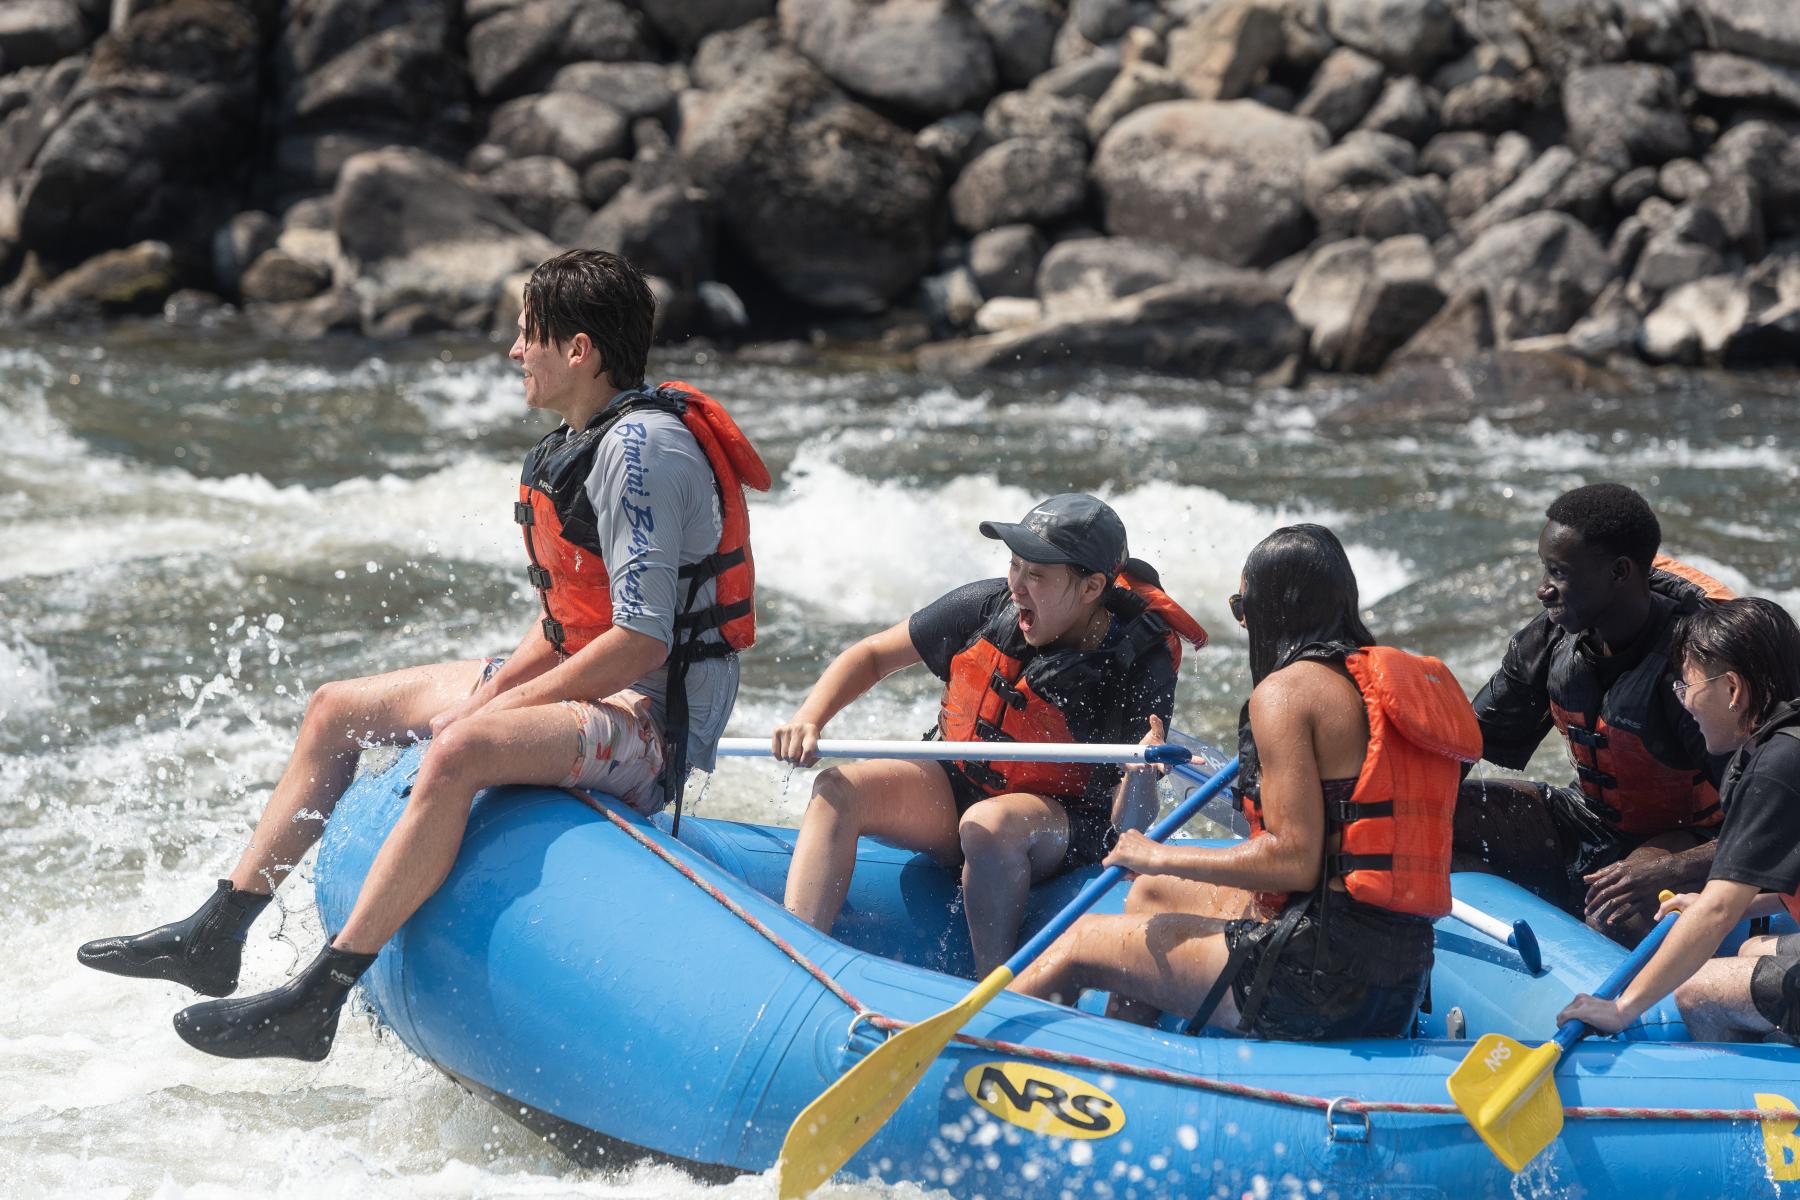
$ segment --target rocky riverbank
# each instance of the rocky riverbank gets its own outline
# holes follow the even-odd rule
[[[740,340],[859,322],[938,371],[1106,362],[1203,374],[1290,378],[1305,368],[1371,373],[1392,362],[1522,346],[1675,364],[1794,365],[1800,348],[1800,5],[1790,0],[415,0],[8,0],[0,25],[0,316],[55,329],[84,317],[161,311],[177,322],[248,320],[290,337],[507,331],[515,320],[522,272],[563,246],[622,250],[657,276],[665,337]]]

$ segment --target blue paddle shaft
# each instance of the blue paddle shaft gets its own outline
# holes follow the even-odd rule
[[[1003,965],[1016,976],[1122,878],[1123,872],[1119,867],[1110,867],[1085,886],[1075,899],[1026,943]],[[1146,835],[1151,841],[1162,842],[1189,821],[1236,776],[1239,761],[1235,757],[1210,778],[1184,763],[1171,764],[1171,772],[1202,784],[1167,816],[1153,826]]]
[[[1654,955],[1672,928],[1678,914],[1670,913],[1661,920],[1636,948],[1592,993],[1597,999],[1612,1000],[1622,991]],[[1554,1040],[1565,1052],[1590,1031],[1590,1027],[1580,1021],[1569,1021],[1559,1028]]]

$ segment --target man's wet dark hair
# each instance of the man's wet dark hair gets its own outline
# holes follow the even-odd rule
[[[1644,498],[1631,488],[1615,483],[1598,483],[1577,488],[1558,497],[1546,510],[1547,519],[1575,531],[1588,546],[1609,555],[1627,557],[1648,576],[1661,543],[1660,523]]]
[[[572,250],[545,261],[533,273],[524,290],[525,336],[530,343],[565,345],[578,333],[586,333],[599,351],[601,364],[613,386],[623,390],[643,386],[657,302],[644,277],[626,258],[601,250]]]
[[[1359,586],[1341,542],[1328,528],[1315,524],[1302,524],[1277,529],[1253,549],[1244,564],[1242,602],[1249,643],[1252,680],[1257,684],[1284,664],[1293,652],[1311,643],[1346,641],[1362,647],[1375,643],[1359,614]]]
[[[1729,671],[1740,675],[1748,694],[1744,717],[1759,725],[1783,702],[1800,698],[1800,628],[1782,606],[1761,597],[1745,597],[1705,606],[1679,620],[1672,635],[1671,660],[1683,667],[1694,666],[1708,676]]]

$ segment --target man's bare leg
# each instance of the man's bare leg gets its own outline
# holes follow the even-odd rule
[[[1066,856],[1070,836],[1068,816],[1060,803],[1027,793],[1007,793],[978,801],[963,813],[958,829],[964,860],[963,874],[965,905],[978,978],[1003,964],[1017,946],[1018,933],[1031,886],[1053,874]]]
[[[1775,1027],[1757,1010],[1751,996],[1751,979],[1761,957],[1752,956],[1710,960],[1675,990],[1676,1002],[1694,1040],[1715,1042],[1738,1041],[1759,1041]]]
[[[340,950],[374,955],[442,883],[456,860],[475,793],[499,784],[556,785],[565,779],[578,753],[578,720],[561,703],[464,718],[436,738],[427,750],[404,813],[388,835],[370,867],[350,916],[331,943]]]
[[[312,697],[289,763],[235,869],[191,916],[141,933],[95,939],[79,947],[76,958],[84,965],[113,975],[174,981],[210,997],[230,996],[237,988],[244,937],[279,885],[322,832],[325,819],[352,778],[362,745],[425,732],[432,716],[469,695],[479,680],[482,663],[464,662],[413,668],[376,677],[326,684]]]
[[[1019,976],[1012,990],[1065,1003],[1074,1003],[1084,989],[1101,989],[1161,1012],[1195,1013],[1230,957],[1223,934],[1224,922],[1211,918],[1169,913],[1146,917],[1120,915],[1086,915]],[[1237,1011],[1234,998],[1228,991],[1208,1023],[1228,1027],[1236,1025]]]
[[[287,766],[266,805],[251,838],[228,878],[240,892],[271,894],[322,834],[324,823],[352,779],[363,747],[427,736],[432,717],[468,696],[478,684],[484,664],[478,660],[407,668],[382,675],[325,684],[312,695]]]
[[[829,932],[847,896],[855,860],[857,839],[865,834],[929,854],[948,867],[959,865],[962,857],[955,802],[944,770],[935,763],[892,760],[872,760],[826,769],[815,778],[811,798],[797,838],[784,891],[785,908],[819,930]]]

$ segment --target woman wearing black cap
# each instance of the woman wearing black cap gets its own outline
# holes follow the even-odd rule
[[[1203,646],[1205,632],[1160,589],[1154,570],[1127,556],[1125,528],[1113,509],[1092,496],[1067,493],[1042,502],[1018,524],[986,522],[979,529],[1013,551],[1006,578],[968,584],[840,654],[824,672],[792,719],[772,735],[776,757],[808,767],[816,762],[820,730],[836,714],[890,673],[923,661],[947,686],[934,736],[947,741],[1083,742],[1161,741],[1171,716],[1180,638]],[[1008,762],[871,760],[831,768],[818,774],[797,841],[784,895],[787,909],[821,930],[829,930],[847,894],[859,836],[872,835],[962,869],[972,945],[981,974],[1000,964],[1013,951],[1029,887],[1073,867],[1099,861],[1121,830],[1142,828],[1156,812],[1154,774],[1111,767]]]

